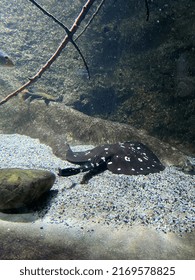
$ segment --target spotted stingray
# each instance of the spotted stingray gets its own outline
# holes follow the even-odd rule
[[[139,142],[126,142],[120,143],[113,144],[105,144],[83,152],[74,152],[69,148],[66,154],[66,159],[70,162],[81,166],[77,168],[73,168],[59,169],[59,176],[69,176],[88,171],[91,172],[83,179],[83,183],[85,182],[95,174],[108,170],[116,174],[137,175],[141,174],[146,175],[150,173],[154,173],[162,171],[165,168],[154,153],[145,145]]]

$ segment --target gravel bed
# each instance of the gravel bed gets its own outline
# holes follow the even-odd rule
[[[36,213],[42,219],[48,223],[59,224],[63,224],[68,227],[78,226],[82,229],[89,225],[102,224],[112,225],[116,228],[127,227],[140,224],[154,227],[160,231],[167,232],[171,231],[181,234],[185,232],[191,232],[195,226],[195,177],[179,171],[174,167],[166,167],[164,171],[154,174],[134,176],[120,175],[113,174],[107,171],[93,177],[88,184],[80,184],[83,175],[79,174],[74,176],[65,178],[57,176],[56,181],[52,189],[53,193],[44,208]],[[57,174],[58,167],[63,168],[72,164],[58,158],[52,153],[52,149],[44,144],[40,144],[39,140],[21,135],[14,134],[10,135],[0,135],[0,168],[15,167],[26,168],[47,169]],[[92,146],[78,146],[73,148],[78,151],[91,148]],[[190,160],[195,162],[195,158]]]

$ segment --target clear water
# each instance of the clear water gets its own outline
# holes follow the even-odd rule
[[[95,145],[120,141],[133,140],[147,143],[154,152],[164,160],[181,167],[184,153],[191,157],[195,156],[195,40],[194,32],[195,28],[195,2],[190,0],[171,1],[159,0],[148,0],[150,13],[149,20],[146,22],[146,9],[144,0],[107,0],[85,32],[76,41],[88,65],[91,76],[89,80],[82,58],[71,43],[67,44],[60,55],[36,82],[32,83],[28,90],[35,96],[31,99],[21,98],[23,93],[19,93],[16,97],[11,98],[4,104],[0,106],[0,133],[7,134],[17,133],[27,135],[51,146],[55,154],[63,159],[65,156],[66,142],[72,145],[77,144],[90,144]],[[16,66],[12,67],[0,66],[0,101],[27,82],[41,69],[55,52],[66,35],[64,30],[50,18],[45,15],[27,0],[0,0],[0,50],[5,51]],[[70,29],[83,7],[85,0],[40,0],[37,2]],[[87,23],[95,12],[100,1],[95,2],[80,25],[73,39],[84,29]],[[193,181],[192,177],[185,176],[187,180]],[[167,142],[167,146],[158,141]],[[190,217],[192,224],[195,217]],[[57,98],[63,96],[63,101]],[[172,181],[176,179],[173,174]]]
[[[89,27],[77,41],[78,45],[86,59],[92,78],[88,80],[86,70],[81,58],[73,46],[68,44],[56,61],[31,88],[35,92],[46,92],[56,97],[63,95],[63,103],[88,115],[130,124],[137,128],[144,129],[154,136],[194,153],[195,129],[195,107],[194,94],[195,82],[194,29],[194,1],[149,1],[150,16],[147,22],[144,1],[120,1],[108,0],[104,5]],[[1,20],[0,24],[1,36],[0,48],[8,53],[15,64],[15,68],[0,68],[0,86],[1,96],[5,96],[26,82],[40,69],[56,50],[64,37],[65,33],[63,29],[40,11],[28,1],[9,1],[1,0]],[[70,29],[78,15],[85,1],[42,1],[38,3]],[[94,3],[86,18],[81,24],[74,38],[81,32],[96,9],[98,3]]]

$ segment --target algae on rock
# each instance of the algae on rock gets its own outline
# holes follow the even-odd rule
[[[41,197],[42,194],[51,189],[55,180],[55,175],[49,171],[41,170],[13,168],[9,168],[5,169],[0,169],[0,209],[5,210],[14,209],[28,206],[29,205],[34,202]]]

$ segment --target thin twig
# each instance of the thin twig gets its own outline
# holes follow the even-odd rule
[[[41,6],[35,1],[33,0],[29,0],[29,1],[42,11],[44,14],[51,18],[67,32],[67,34],[68,36],[70,32],[68,28],[61,22],[57,19],[51,14],[48,12]]]
[[[66,35],[63,40],[59,46],[56,51],[45,64],[31,79],[18,89],[10,94],[1,101],[0,100],[0,105],[4,104],[5,103],[10,99],[15,96],[16,96],[27,87],[39,79],[42,75],[53,63],[58,57],[66,46],[70,40],[69,36]],[[70,30],[71,37],[72,36],[73,36],[77,30],[79,26],[84,19],[91,7],[95,1],[96,0],[87,0],[86,4],[83,7],[80,13],[73,24]]]
[[[146,14],[146,21],[150,20],[149,19],[150,13],[149,9],[148,0],[145,0]]]
[[[50,13],[48,12],[41,6],[35,1],[33,0],[29,0],[29,1],[42,11],[44,14],[51,18],[52,18],[52,20],[62,27],[66,32],[68,36],[70,41],[78,52],[82,59],[87,71],[89,79],[90,79],[90,75],[89,68],[85,59],[81,51],[78,46],[73,40],[72,36],[69,29],[60,21]]]
[[[93,20],[94,18],[97,14],[101,8],[105,1],[106,0],[102,0],[94,13],[88,22],[85,27],[82,31],[75,39],[75,41],[78,40],[78,39],[86,30],[89,26]]]

